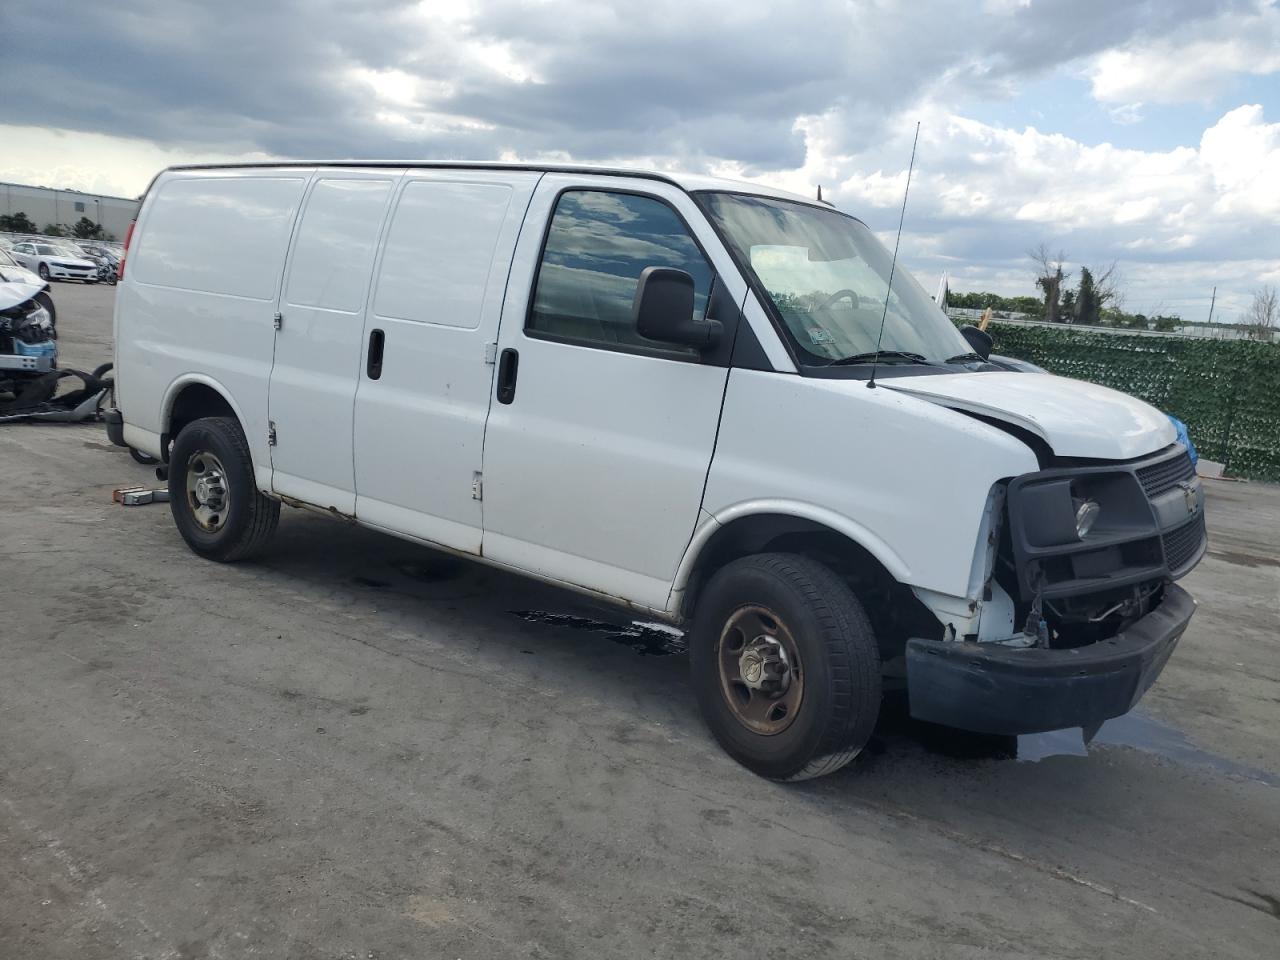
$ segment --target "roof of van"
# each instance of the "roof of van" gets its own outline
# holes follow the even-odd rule
[[[461,162],[366,160],[319,160],[309,161],[252,162],[179,165],[167,168],[174,171],[189,171],[211,169],[239,169],[335,167],[352,168],[366,167],[507,170],[622,176],[654,180],[673,184],[688,192],[711,190],[759,195],[830,207],[828,203],[763,184],[700,174],[585,164],[466,161]]]

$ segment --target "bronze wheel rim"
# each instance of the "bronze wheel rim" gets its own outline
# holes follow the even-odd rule
[[[804,677],[798,649],[790,630],[777,615],[761,606],[747,606],[738,609],[726,621],[717,645],[717,657],[722,694],[735,718],[752,732],[766,736],[780,734],[791,725],[798,713],[804,694]]]

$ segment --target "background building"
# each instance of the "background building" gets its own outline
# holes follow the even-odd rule
[[[0,182],[0,215],[12,215],[22,212],[42,230],[46,224],[58,224],[69,234],[73,225],[82,217],[87,217],[117,239],[123,240],[129,224],[136,216],[138,201],[134,199]]]

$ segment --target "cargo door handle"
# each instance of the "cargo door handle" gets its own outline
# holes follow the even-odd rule
[[[518,353],[515,349],[507,348],[502,351],[500,356],[497,375],[497,389],[496,396],[498,401],[503,404],[510,404],[514,400],[518,366]]]
[[[381,375],[385,340],[384,330],[375,329],[371,331],[368,350],[366,370],[368,377],[373,380],[379,379]]]

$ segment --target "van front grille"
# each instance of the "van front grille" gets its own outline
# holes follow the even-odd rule
[[[1190,521],[1164,534],[1162,540],[1167,566],[1172,574],[1176,576],[1183,572],[1197,556],[1206,536],[1204,516],[1202,512]]]
[[[1137,471],[1137,476],[1148,498],[1153,498],[1174,488],[1180,483],[1190,480],[1195,476],[1195,469],[1187,452],[1184,450],[1169,459],[1142,468]]]

